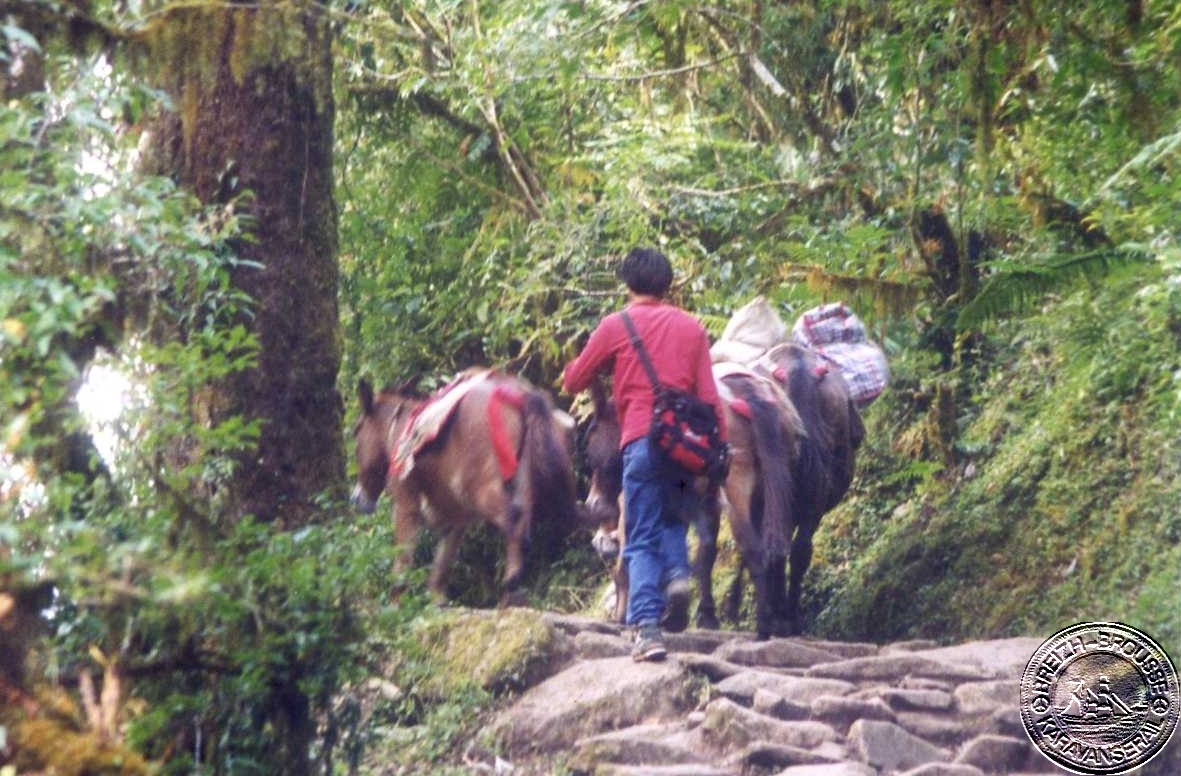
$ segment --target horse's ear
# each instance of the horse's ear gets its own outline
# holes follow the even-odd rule
[[[358,395],[362,411],[364,415],[368,415],[372,412],[374,404],[374,393],[371,384],[366,380],[362,379],[359,383],[358,388]]]
[[[402,396],[415,396],[417,391],[417,385],[423,375],[417,372],[404,381],[395,388],[395,392]]]

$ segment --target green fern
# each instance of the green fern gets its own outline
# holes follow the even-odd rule
[[[1001,266],[985,282],[978,293],[961,307],[956,317],[956,326],[959,331],[980,330],[1004,315],[1028,311],[1051,293],[1063,289],[1080,280],[1100,280],[1123,268],[1142,266],[1152,261],[1152,255],[1139,246],[1127,246],[1109,248],[1076,254],[1054,256],[1041,265],[1010,263]]]

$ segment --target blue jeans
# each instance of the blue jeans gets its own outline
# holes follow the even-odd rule
[[[626,518],[626,533],[623,558],[627,565],[629,590],[626,618],[628,624],[634,626],[657,624],[665,608],[664,587],[672,579],[690,576],[686,523],[668,508],[670,483],[658,463],[650,454],[648,439],[642,438],[629,443],[623,450],[623,493]]]

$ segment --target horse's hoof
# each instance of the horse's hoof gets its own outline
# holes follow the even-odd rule
[[[715,614],[711,612],[707,613],[699,611],[696,615],[695,622],[698,628],[709,630],[716,630],[720,629],[720,622]]]
[[[783,638],[787,638],[798,634],[798,632],[788,620],[776,619],[771,624],[769,630],[774,637]]]
[[[527,600],[526,595],[521,590],[506,592],[501,596],[499,608],[510,608],[525,607]]]

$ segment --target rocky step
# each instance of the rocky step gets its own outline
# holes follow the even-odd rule
[[[547,614],[544,619],[571,641],[573,657],[562,670],[524,691],[497,719],[493,726],[514,774],[555,773],[602,776],[920,776],[1045,775],[1066,773],[1034,748],[1021,725],[1019,702],[1019,676],[1043,639],[1030,637],[970,642],[950,647],[924,641],[887,644],[829,642],[802,638],[755,641],[750,633],[694,630],[668,636],[669,657],[661,663],[634,663],[625,629],[596,619]],[[1140,776],[1172,773],[1179,759],[1166,752],[1133,773]]]

